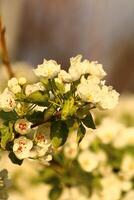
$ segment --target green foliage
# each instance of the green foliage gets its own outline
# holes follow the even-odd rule
[[[93,118],[91,114],[92,113],[88,113],[88,115],[83,119],[82,120],[83,123],[86,127],[94,129],[96,128],[95,125]]]
[[[66,120],[69,116],[73,116],[76,111],[76,107],[74,98],[72,97],[68,98],[70,99],[65,100],[62,108],[61,114],[61,118],[62,120]]]
[[[15,111],[13,112],[8,112],[0,111],[0,117],[5,123],[5,120],[8,124],[9,121],[13,121],[17,120],[18,117],[16,112]]]
[[[49,195],[50,200],[58,200],[62,192],[62,188],[57,185],[58,186],[55,186],[50,190]]]
[[[77,139],[78,143],[80,143],[84,136],[86,132],[86,130],[82,123],[80,123],[77,131]]]
[[[38,122],[39,118],[41,122],[42,120],[43,122],[44,117],[44,113],[40,111],[35,111],[31,114],[28,113],[26,116],[27,120],[29,120],[29,121],[34,123]]]
[[[9,123],[9,127],[4,126],[0,129],[1,135],[1,140],[0,145],[1,143],[1,148],[5,149],[7,144],[7,143],[13,139],[13,134],[14,136],[13,131],[13,124],[11,123]]]
[[[38,105],[47,106],[48,104],[49,95],[48,94],[41,91],[38,91],[34,92],[30,95],[27,97],[27,100],[31,102],[32,103],[34,103]]]
[[[9,157],[12,162],[13,163],[19,165],[21,165],[23,162],[23,160],[18,159],[12,151],[9,153]]]
[[[56,148],[62,145],[66,142],[68,134],[69,131],[67,126],[65,122],[60,120],[58,121],[52,121],[51,126],[51,137],[53,146]]]

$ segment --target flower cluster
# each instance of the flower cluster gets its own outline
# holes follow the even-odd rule
[[[110,109],[114,107],[117,104],[119,95],[111,86],[106,86],[105,81],[102,80],[106,74],[101,64],[87,60],[82,61],[82,56],[80,55],[70,59],[70,66],[67,72],[61,69],[61,66],[54,60],[44,60],[43,64],[39,65],[33,70],[35,74],[39,79],[39,81],[31,84],[27,82],[26,77],[15,78],[9,79],[7,87],[0,95],[0,115],[2,122],[0,126],[0,140],[1,148],[8,151],[10,159],[15,163],[21,164],[24,158],[38,159],[45,163],[45,164],[52,159],[52,154],[56,148],[63,145],[66,142],[70,128],[77,127],[77,142],[80,142],[84,136],[86,131],[86,127],[94,129],[95,127],[94,121],[90,112],[92,108],[97,108],[101,110]]]
[[[86,134],[78,146],[76,128],[70,132],[68,139],[62,149],[61,148],[54,154],[51,166],[43,168],[39,165],[38,167],[34,165],[33,161],[26,163],[20,168],[11,172],[14,178],[15,188],[19,189],[11,192],[11,199],[27,199],[32,200],[33,198],[36,200],[45,198],[47,200],[51,200],[56,196],[57,200],[74,200],[78,199],[83,200],[134,200],[134,159],[133,155],[134,149],[134,122],[134,116],[132,112],[131,114],[134,98],[134,97],[121,97],[120,102],[116,108],[117,115],[115,115],[115,110],[107,113],[105,113],[105,117],[100,116],[99,113],[95,113],[95,118],[97,126],[97,130],[86,129]],[[4,160],[2,164],[5,163],[5,167],[9,166],[8,162]],[[131,124],[127,122],[131,118]],[[39,174],[37,174],[37,169],[39,170]],[[20,193],[21,189],[24,191]],[[36,184],[31,184],[36,182]]]
[[[84,137],[78,147],[75,131],[71,132],[69,137],[66,143],[59,153],[55,155],[54,159],[56,164],[60,167],[55,169],[58,170],[59,174],[55,173],[55,171],[49,176],[46,175],[50,173],[50,167],[42,170],[41,174],[43,181],[50,184],[52,188],[49,192],[48,198],[52,199],[52,191],[56,191],[58,200],[63,200],[67,199],[76,200],[74,199],[89,200],[133,200],[134,196],[134,159],[133,155],[134,149],[134,127],[127,127],[123,124],[118,122],[111,118],[107,117],[102,120],[102,122],[96,130],[87,129]],[[59,183],[58,187],[56,183],[54,186],[54,181],[56,178]]]

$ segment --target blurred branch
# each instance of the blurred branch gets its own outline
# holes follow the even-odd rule
[[[5,37],[5,28],[2,24],[1,15],[0,18],[0,53],[2,61],[2,62],[6,68],[10,79],[11,78],[14,76],[14,73],[13,73],[9,58],[8,53],[6,42]]]

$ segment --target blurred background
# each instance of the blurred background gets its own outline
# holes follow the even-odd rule
[[[66,67],[69,63],[69,58],[78,54],[83,54],[84,57],[93,60],[97,60],[103,64],[104,68],[108,73],[107,82],[111,84],[120,92],[134,92],[134,14],[134,1],[132,0],[127,1],[125,0],[81,0],[38,0],[0,0],[0,11],[2,18],[7,30],[7,39],[9,52],[12,62],[17,61],[25,61],[29,63],[33,66],[42,62],[43,58],[50,59],[54,59]]]

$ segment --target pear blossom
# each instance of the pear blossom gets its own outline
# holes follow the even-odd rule
[[[15,94],[22,92],[21,91],[21,86],[19,84],[17,79],[15,78],[11,78],[8,82],[8,88]]]
[[[112,109],[117,105],[119,96],[119,93],[112,89],[112,88],[105,85],[104,85],[101,90],[101,96],[99,104],[99,107],[103,109]]]
[[[58,75],[60,79],[64,82],[71,82],[72,80],[72,79],[71,75],[64,70],[60,70],[60,71],[59,75]]]
[[[12,78],[8,81],[8,87],[11,88],[15,85],[18,85],[18,81],[17,78],[14,77]]]
[[[30,133],[31,129],[31,127],[32,123],[28,121],[28,120],[24,118],[25,119],[18,119],[15,123],[14,127],[16,132],[21,133],[19,134],[24,135]]]
[[[44,85],[40,82],[33,84],[28,84],[25,89],[25,93],[27,97],[28,96],[34,92],[39,91],[44,91],[45,89]]]
[[[84,137],[80,143],[79,146],[81,150],[85,150],[89,148],[93,142],[94,141],[96,140],[96,135],[93,133],[95,132],[90,129],[87,129],[86,133]]]
[[[127,180],[131,180],[129,179],[134,178],[134,159],[133,155],[127,153],[123,158],[121,165],[121,173],[123,177]]]
[[[122,130],[123,130],[124,126],[122,124],[118,123],[115,121],[111,119],[107,118],[105,118],[102,122],[101,126],[100,126],[95,130],[94,131],[95,134],[97,138],[99,138],[102,143],[107,144],[114,143],[114,141],[116,138],[116,136],[117,138]]]
[[[66,158],[71,159],[75,159],[77,155],[78,151],[78,147],[77,143],[72,143],[74,142],[65,144],[64,150],[64,154]]]
[[[27,81],[25,77],[21,77],[18,79],[18,83],[21,85],[27,84],[26,83]]]
[[[77,55],[76,57],[72,57],[70,60],[70,64],[71,64],[69,69],[69,73],[72,79],[72,81],[74,81],[78,80],[81,76],[82,75],[88,73],[89,61],[87,60],[81,61],[82,57],[82,55]]]
[[[113,145],[116,149],[125,148],[127,146],[134,146],[134,127],[129,127],[125,128],[124,126],[124,128],[118,135],[115,139],[113,143]]]
[[[98,77],[100,79],[104,78],[107,74],[106,73],[103,68],[103,66],[96,61],[94,62],[93,60],[91,63],[90,61],[89,67],[89,71],[90,75],[92,75]]]
[[[13,111],[16,106],[15,97],[15,95],[10,91],[9,90],[7,87],[3,92],[4,93],[0,94],[0,109],[4,110],[2,111],[8,112]]]
[[[45,58],[43,64],[39,65],[38,66],[35,70],[34,68],[34,71],[35,75],[41,77],[42,75],[42,77],[50,79],[56,77],[60,71],[60,65],[58,65],[56,61],[52,60],[48,60],[48,62]]]
[[[27,137],[22,136],[14,140],[13,149],[13,151],[17,158],[21,160],[22,159],[31,157],[30,156],[30,152],[33,146],[33,144],[32,140],[25,138]]]
[[[102,199],[107,200],[117,200],[121,198],[122,192],[122,184],[120,180],[115,174],[111,174],[111,175],[103,177],[102,178],[100,181],[101,182],[102,190],[100,193],[101,193],[101,195]]]
[[[34,145],[34,146],[32,150],[30,153],[30,157],[33,158],[37,158],[35,159],[40,158],[42,158],[47,155],[51,153],[52,153],[51,144],[47,144],[43,146],[42,147],[38,145]]]
[[[35,135],[34,139],[37,145],[41,147],[45,147],[43,146],[50,144],[51,140],[50,139],[50,123],[45,123],[45,125],[40,125],[37,130],[35,134]]]
[[[87,80],[86,80],[84,84],[83,82],[78,85],[77,90],[78,95],[82,100],[86,102],[97,103],[101,100],[100,99],[101,95],[100,97],[101,90],[99,86],[100,85],[98,85],[91,81]]]
[[[99,163],[99,159],[97,155],[94,153],[88,150],[85,150],[81,152],[78,157],[78,161],[82,169],[87,172],[91,172],[97,167]]]

